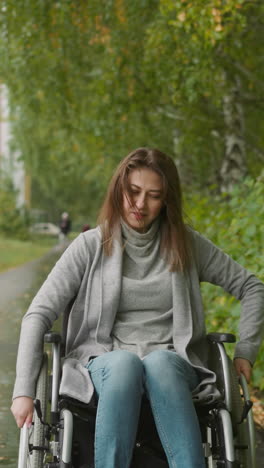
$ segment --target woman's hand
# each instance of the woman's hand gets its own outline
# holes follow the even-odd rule
[[[248,384],[249,383],[251,378],[252,371],[252,367],[250,362],[246,359],[242,358],[235,358],[234,361],[234,365],[238,376],[239,374],[239,377],[242,373],[245,377]]]
[[[12,412],[15,419],[18,427],[22,428],[25,423],[29,428],[31,426],[33,415],[34,408],[33,399],[29,397],[21,396],[23,397],[18,397],[14,399],[11,408],[11,412]]]

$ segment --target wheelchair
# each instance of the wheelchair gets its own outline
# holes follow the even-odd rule
[[[23,427],[20,432],[20,437],[18,461],[18,468],[94,468],[94,457],[93,444],[95,428],[96,406],[96,401],[92,400],[88,405],[59,395],[59,386],[61,371],[61,335],[51,331],[45,335],[45,343],[49,343],[53,347],[43,354],[43,359],[36,387],[36,398],[34,402],[34,416],[31,428]],[[233,467],[242,468],[256,468],[255,435],[252,406],[246,381],[244,376],[237,377],[231,360],[226,353],[225,343],[235,342],[234,335],[226,333],[212,333],[207,335],[210,351],[210,368],[217,374],[217,386],[221,395],[218,401],[213,404],[208,404],[196,406],[202,437],[205,461],[207,468],[229,468]],[[168,468],[168,463],[156,430],[154,420],[147,399],[143,398],[141,412],[131,468]]]

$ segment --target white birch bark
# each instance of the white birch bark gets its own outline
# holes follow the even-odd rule
[[[243,107],[240,98],[240,84],[237,78],[235,85],[223,99],[223,110],[226,129],[225,136],[225,153],[222,165],[220,170],[221,188],[221,192],[230,192],[235,184],[239,182],[247,174],[246,161],[246,154],[244,136],[244,124]]]

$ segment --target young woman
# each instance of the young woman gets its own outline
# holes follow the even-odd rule
[[[71,300],[76,297],[69,318],[65,359],[60,389],[61,393],[88,403],[95,391],[98,398],[95,443],[95,468],[129,468],[136,434],[142,394],[145,393],[150,402],[158,432],[170,467],[198,468],[205,467],[199,427],[192,399],[213,399],[217,397],[214,374],[207,367],[207,345],[200,286],[200,282],[206,281],[220,286],[243,302],[240,326],[240,340],[237,344],[234,363],[238,374],[243,373],[249,382],[252,367],[260,344],[263,326],[264,284],[206,239],[185,225],[183,220],[181,190],[177,170],[172,159],[157,149],[139,148],[132,152],[121,162],[112,179],[99,218],[99,226],[81,234],[67,249],[55,266],[33,301],[23,320],[17,363],[17,373],[12,411],[19,427],[31,423],[36,381],[41,360],[43,336]]]

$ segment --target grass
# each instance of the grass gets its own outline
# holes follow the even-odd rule
[[[30,240],[24,241],[13,239],[8,239],[0,236],[0,273],[14,267],[16,267],[32,260],[39,258],[47,252],[53,246],[57,243],[57,238],[48,237],[44,238],[39,236]]]

